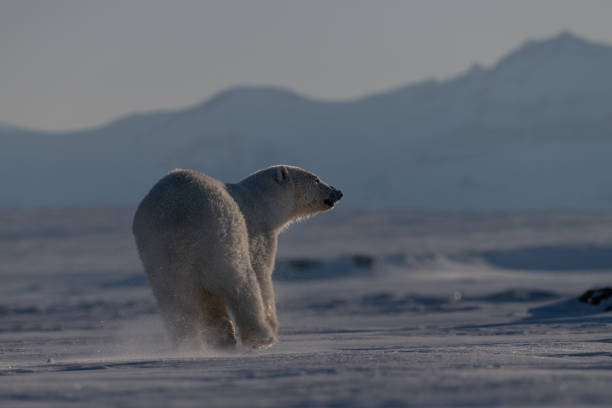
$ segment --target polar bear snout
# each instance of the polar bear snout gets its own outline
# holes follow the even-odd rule
[[[333,207],[337,201],[341,199],[343,195],[342,191],[332,186],[330,186],[331,191],[328,198],[324,200],[324,203],[330,207]]]
[[[343,196],[343,195],[342,191],[332,186],[330,186],[332,189],[332,197],[334,200],[335,201],[339,201]]]

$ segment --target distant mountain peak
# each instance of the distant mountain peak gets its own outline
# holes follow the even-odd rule
[[[552,41],[575,41],[586,42],[586,40],[570,31],[571,30],[564,30],[559,33],[559,34],[554,37],[553,37]]]
[[[591,41],[577,35],[567,30],[565,30],[554,36],[542,39],[533,39],[527,41],[498,61],[493,70],[510,69],[515,65],[519,65],[523,68],[527,66],[537,66],[542,69],[547,69],[552,66],[559,67],[571,62],[573,65],[581,61],[588,64],[592,58],[604,55],[609,55],[612,59],[612,48],[607,44]]]
[[[555,36],[536,40],[529,40],[518,50],[533,49],[540,51],[548,49],[564,50],[566,51],[575,48],[596,46],[599,45],[575,34],[568,30],[564,30]]]
[[[281,97],[304,98],[293,90],[279,86],[265,85],[241,85],[237,86],[234,86],[221,90],[210,98],[202,103],[206,103],[214,100],[236,98],[244,98],[255,97],[260,98],[271,97],[269,98]]]
[[[222,106],[226,108],[236,108],[235,104],[253,104],[258,106],[273,104],[284,104],[290,101],[312,101],[311,99],[296,92],[290,89],[279,86],[263,85],[240,85],[227,88],[222,90],[193,107],[191,110],[205,110],[216,109]]]

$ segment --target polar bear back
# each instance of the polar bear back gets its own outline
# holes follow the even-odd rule
[[[175,265],[182,260],[188,262],[181,271],[174,271],[172,276],[177,279],[197,278],[206,282],[213,291],[215,276],[206,272],[220,270],[227,266],[219,262],[245,263],[251,261],[243,255],[248,252],[248,234],[245,220],[237,204],[227,191],[224,184],[204,174],[188,170],[175,170],[160,180],[151,190],[138,207],[133,224],[133,230],[143,263],[152,265],[147,270],[163,269],[164,265]],[[156,279],[155,273],[149,273],[149,279]]]

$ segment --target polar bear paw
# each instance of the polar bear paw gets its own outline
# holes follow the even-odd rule
[[[261,327],[259,328],[250,328],[240,333],[241,340],[243,345],[248,348],[260,350],[268,348],[274,344],[278,342],[276,337],[271,329],[267,327]]]

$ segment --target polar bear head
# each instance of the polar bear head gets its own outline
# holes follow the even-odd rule
[[[340,190],[324,182],[316,175],[298,167],[290,166],[274,166],[276,181],[281,185],[285,185],[291,190],[293,190],[293,202],[292,215],[298,218],[315,214],[319,212],[332,209],[338,201],[342,198],[343,194]]]
[[[274,201],[274,207],[286,214],[285,222],[310,216],[322,211],[331,210],[344,194],[340,190],[322,181],[317,175],[296,166],[278,165],[256,172],[241,182],[257,186],[257,190],[264,191],[269,199]]]

